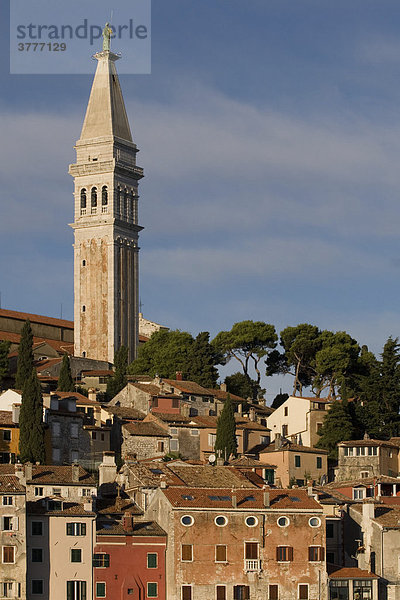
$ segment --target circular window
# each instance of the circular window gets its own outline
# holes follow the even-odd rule
[[[277,518],[277,523],[279,527],[286,527],[290,524],[290,520],[288,517],[284,516]]]
[[[321,521],[320,518],[316,517],[313,517],[309,519],[309,525],[312,527],[319,527],[321,525]]]
[[[181,521],[182,525],[186,526],[190,526],[193,525],[194,521],[194,519],[193,517],[189,515],[186,515],[181,517]]]
[[[217,516],[214,521],[216,525],[222,527],[227,525],[228,521],[228,519],[224,516]]]
[[[245,520],[246,525],[249,527],[254,527],[258,524],[258,520],[256,517],[252,516],[248,516]]]

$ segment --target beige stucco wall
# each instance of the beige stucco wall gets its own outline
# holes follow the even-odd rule
[[[316,449],[315,453],[297,451],[279,450],[271,452],[260,453],[259,460],[264,463],[276,465],[276,477],[280,482],[283,487],[288,487],[292,478],[303,480],[307,484],[305,474],[309,473],[312,480],[319,482],[322,475],[327,475],[327,454],[320,454]],[[300,467],[295,467],[295,455],[300,456]],[[322,469],[317,469],[317,457],[321,457],[322,463]]]

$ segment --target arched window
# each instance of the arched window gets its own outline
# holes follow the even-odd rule
[[[120,213],[121,199],[121,190],[120,186],[117,187],[116,200],[116,207],[115,212],[118,217]]]
[[[137,202],[136,195],[134,190],[132,190],[131,193],[131,208],[133,220],[134,223],[138,222],[137,221]]]
[[[107,186],[103,186],[102,189],[102,205],[105,206],[108,204],[108,193]]]
[[[81,203],[81,209],[85,209],[86,207],[87,200],[86,193],[86,189],[82,187],[80,195]]]
[[[91,213],[94,214],[97,212],[97,188],[95,187],[94,186],[91,190]]]

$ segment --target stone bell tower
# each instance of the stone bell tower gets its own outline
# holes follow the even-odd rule
[[[75,355],[113,362],[116,350],[122,345],[129,347],[129,361],[136,357],[138,342],[138,280],[139,258],[138,235],[142,228],[138,224],[138,182],[143,176],[143,169],[135,165],[138,150],[132,138],[115,64],[119,57],[107,49],[94,55],[98,62],[81,135],[75,146],[77,156],[75,164],[70,165],[69,172],[74,178],[74,192],[75,204],[74,223],[70,225],[74,230],[74,317]]]

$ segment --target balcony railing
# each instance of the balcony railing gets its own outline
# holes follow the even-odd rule
[[[258,559],[245,559],[245,561],[244,568],[246,572],[256,572],[261,570],[261,561]]]
[[[87,215],[86,214],[86,208],[81,208],[80,212],[81,216]]]

